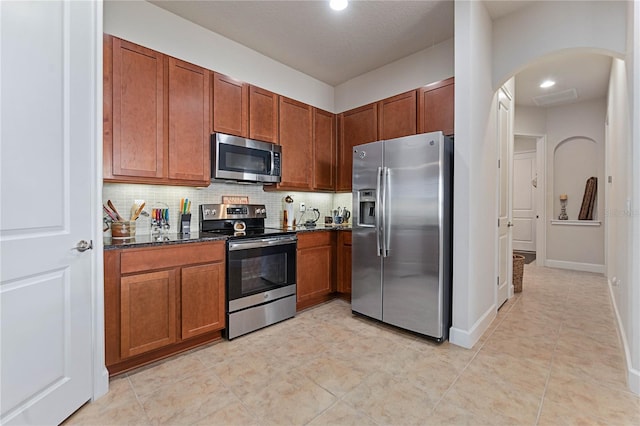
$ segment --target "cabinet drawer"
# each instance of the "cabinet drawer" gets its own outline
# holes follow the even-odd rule
[[[297,249],[303,249],[313,247],[329,245],[331,244],[331,231],[317,231],[313,232],[298,234],[298,238]]]
[[[146,248],[147,249],[133,249],[123,250],[121,256],[121,273],[125,274],[144,271],[169,268],[192,264],[207,263],[211,263],[219,261],[224,261],[225,255],[225,243],[221,241],[210,243],[192,243],[178,246]]]

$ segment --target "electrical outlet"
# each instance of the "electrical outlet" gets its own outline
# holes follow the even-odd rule
[[[304,202],[301,202],[300,205],[300,212],[304,212],[306,211],[306,207]]]

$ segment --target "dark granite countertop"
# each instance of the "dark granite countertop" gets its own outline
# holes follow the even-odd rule
[[[317,225],[319,226],[308,228],[303,226],[299,226],[293,229],[294,231],[299,232],[305,232],[328,231],[351,231],[351,225],[333,225],[329,226],[321,225]]]
[[[201,237],[198,232],[193,232],[187,235],[177,234],[169,234],[165,236],[160,240],[156,237],[154,238],[150,235],[138,235],[134,238],[122,239],[116,239],[109,237],[104,237],[104,250],[161,246],[212,241],[225,241],[228,237],[223,235],[213,236],[209,234]],[[321,231],[351,231],[351,225],[341,225],[327,226],[321,225],[313,228],[307,228],[303,226],[289,229],[287,231],[293,231],[297,233],[316,232]]]
[[[185,235],[175,233],[164,235],[161,240],[157,237],[153,237],[150,235],[138,235],[134,238],[120,239],[116,239],[108,237],[104,237],[104,250],[121,249],[126,248],[160,246],[211,241],[224,241],[228,238],[223,235],[217,236],[207,235],[201,237],[198,232],[192,232],[192,233]]]

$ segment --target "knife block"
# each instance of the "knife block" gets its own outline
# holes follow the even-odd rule
[[[189,234],[190,232],[190,228],[191,214],[181,214],[180,219],[180,221],[179,232],[183,234]]]

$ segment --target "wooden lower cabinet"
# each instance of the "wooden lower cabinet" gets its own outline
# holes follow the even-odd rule
[[[108,250],[104,252],[105,288],[105,359],[110,375],[115,375],[183,351],[221,338],[221,330],[225,328],[225,243],[221,241],[145,248],[129,248],[118,250]]]
[[[120,306],[121,324],[120,335],[121,347],[121,357],[124,358],[150,351],[176,342],[176,287],[175,270],[138,274],[121,278],[121,302]]]
[[[297,263],[297,311],[331,299],[335,290],[334,285],[334,264],[335,232],[329,231],[316,231],[298,234]]]
[[[337,246],[337,290],[340,296],[346,299],[350,300],[351,295],[352,269],[352,231],[339,231]]]
[[[185,339],[200,335],[207,332],[219,330],[225,328],[225,266],[223,261],[219,263],[182,268],[181,287],[181,309],[182,315],[181,338]]]

